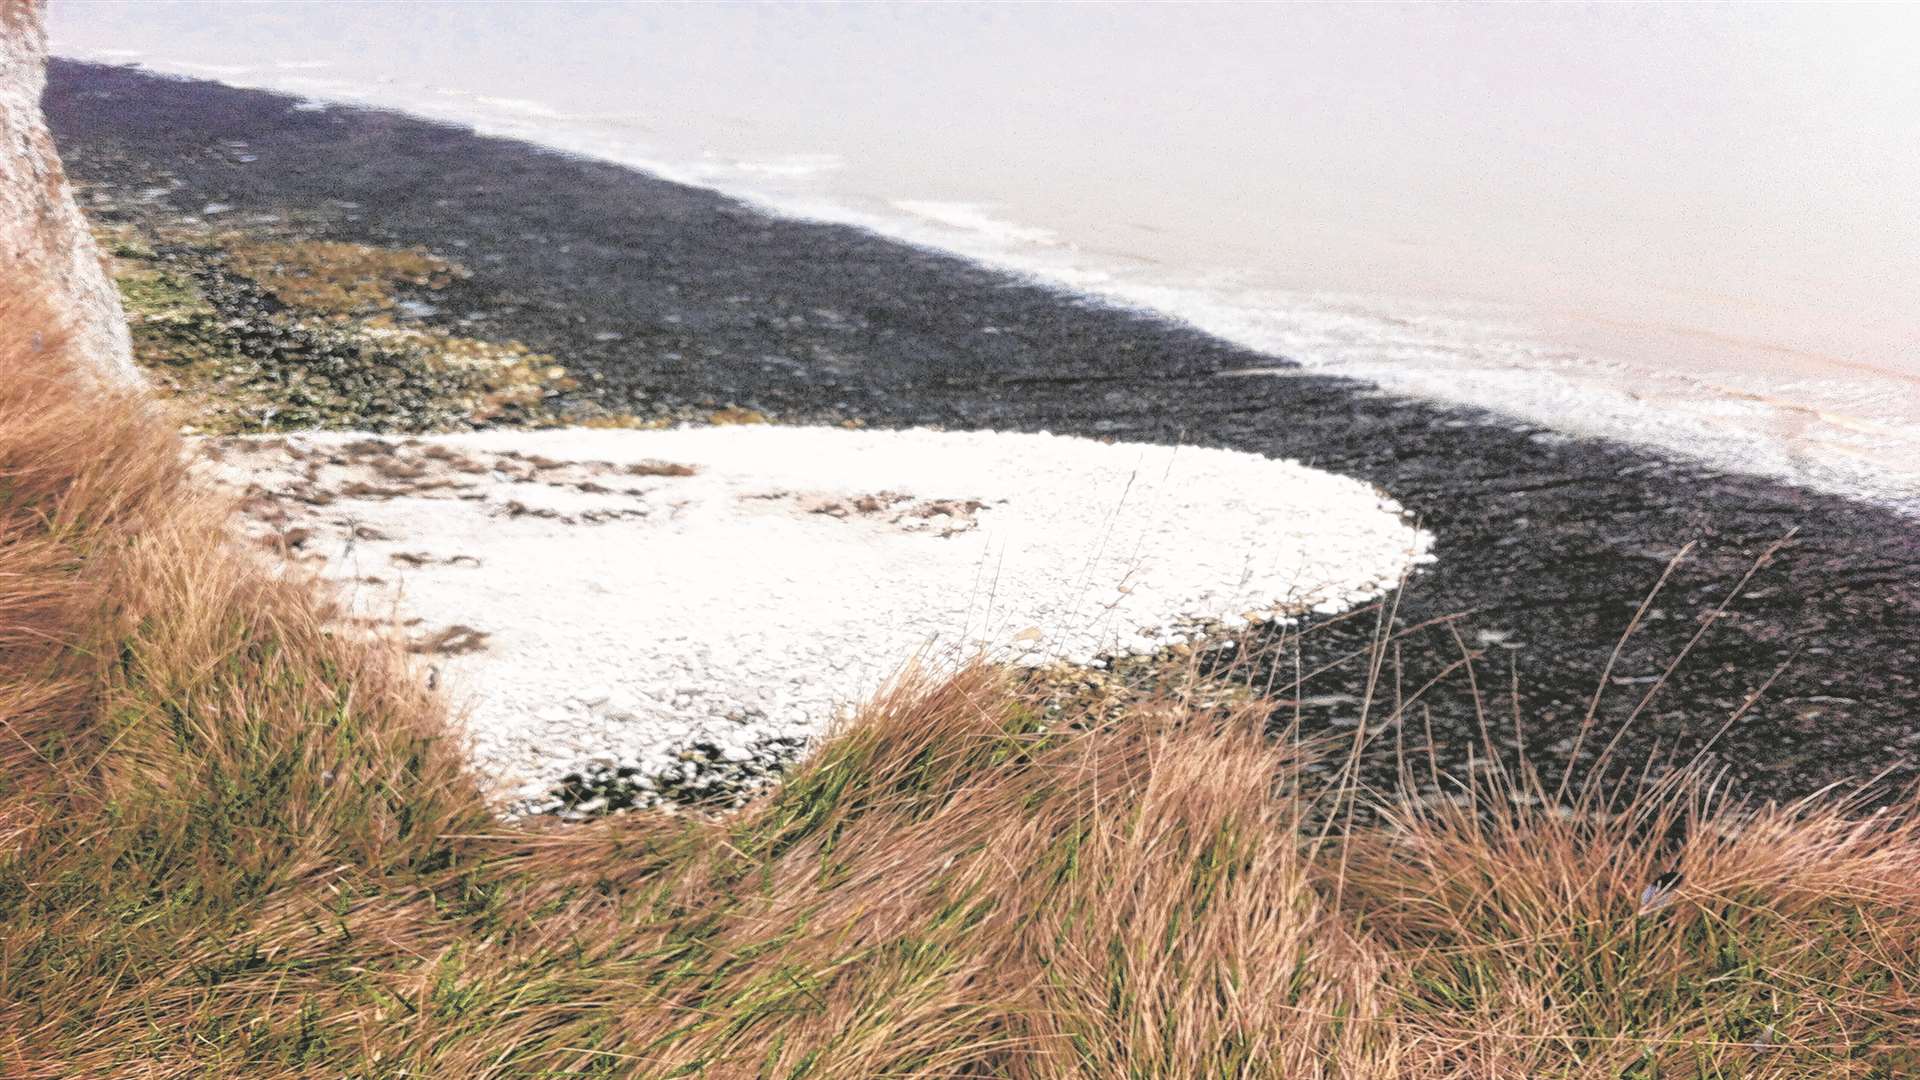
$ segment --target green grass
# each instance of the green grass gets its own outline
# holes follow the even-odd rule
[[[39,315],[16,301],[0,312],[0,1074],[9,1077],[1371,1077],[1898,1077],[1920,1073],[1920,817],[1908,803],[1871,816],[1832,798],[1784,808],[1740,807],[1683,774],[1637,791],[1624,813],[1557,812],[1527,778],[1487,773],[1463,802],[1406,803],[1315,778],[1303,751],[1263,737],[1259,702],[1198,706],[1151,692],[1087,716],[1059,715],[1035,691],[990,668],[902,680],[762,799],[726,817],[642,811],[578,826],[501,824],[489,816],[434,701],[396,648],[334,631],[326,594],[229,541],[224,506],[194,486],[165,417],[65,376],[63,355],[34,342]],[[1685,874],[1671,902],[1643,912],[1642,888],[1667,869]]]

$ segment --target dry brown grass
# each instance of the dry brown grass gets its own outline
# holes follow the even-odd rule
[[[724,819],[642,812],[569,829],[496,824],[442,733],[440,713],[396,648],[332,633],[324,593],[274,574],[226,540],[226,508],[188,483],[177,440],[146,406],[67,378],[38,313],[15,301],[0,307],[0,1076],[15,1077],[993,1076],[1016,1077],[1899,1077],[1920,1071],[1920,817],[1909,804],[1868,816],[1838,799],[1746,810],[1686,774],[1635,789],[1629,806],[1559,812],[1528,777],[1484,772],[1457,802],[1402,803],[1309,779],[1300,751],[1262,737],[1257,707],[1142,699],[1086,725],[1045,721],[1037,701],[990,668],[902,682],[762,800]],[[1643,904],[1643,888],[1667,869],[1685,874],[1673,896]]]

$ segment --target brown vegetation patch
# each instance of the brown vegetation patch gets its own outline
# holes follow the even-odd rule
[[[806,512],[843,520],[856,519],[876,521],[909,532],[932,532],[946,538],[978,528],[978,513],[989,505],[976,499],[922,498],[899,492],[884,491],[853,496],[790,495],[783,493],[754,496],[759,499],[795,498]]]
[[[456,624],[438,630],[411,643],[408,647],[410,652],[443,655],[461,655],[485,650],[485,641],[492,635],[487,632],[462,624]]]
[[[439,290],[468,274],[464,267],[418,248],[386,248],[354,243],[312,240],[300,242],[263,241],[244,233],[223,233],[217,241],[227,254],[230,267],[272,292],[282,303],[327,314],[361,316],[392,313],[399,298],[396,289],[405,285],[420,290]]]

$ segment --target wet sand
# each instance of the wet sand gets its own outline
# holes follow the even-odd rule
[[[223,203],[227,220],[272,213],[308,220],[317,238],[428,248],[470,268],[433,320],[563,357],[593,405],[647,415],[732,405],[778,418],[1054,432],[1225,447],[1298,460],[1380,485],[1436,533],[1438,562],[1411,580],[1395,612],[1401,628],[1459,615],[1400,638],[1381,693],[1414,692],[1471,646],[1497,740],[1512,747],[1514,714],[1539,767],[1557,773],[1615,640],[1680,546],[1696,544],[1614,666],[1601,716],[1617,724],[1763,550],[1797,527],[1794,541],[1758,573],[1621,740],[1620,761],[1638,763],[1658,752],[1688,758],[1780,664],[1787,670],[1717,745],[1717,759],[1749,793],[1786,797],[1837,780],[1882,775],[1892,785],[1920,775],[1920,536],[1913,521],[1883,508],[1682,463],[1624,445],[1563,437],[1487,414],[1393,398],[1363,383],[1312,375],[1247,378],[1232,373],[1287,364],[1144,315],[1093,305],[969,263],[838,226],[773,219],[714,193],[440,124],[369,111],[297,108],[291,98],[90,65],[55,63],[46,105],[70,173],[114,203],[178,182],[152,205],[183,216]],[[1443,763],[1459,768],[1481,745],[1468,683],[1456,671],[1407,712],[1406,743],[1419,746],[1429,723]],[[1315,680],[1301,714],[1308,729],[1350,731],[1365,665],[1347,661]],[[1375,630],[1371,614],[1308,633],[1302,662],[1309,670],[1364,646]],[[1393,734],[1371,756],[1378,777],[1392,777]],[[1263,686],[1274,675],[1255,663],[1239,673]],[[1276,653],[1290,680],[1294,656]]]

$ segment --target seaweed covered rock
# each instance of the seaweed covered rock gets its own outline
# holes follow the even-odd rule
[[[132,323],[134,358],[195,431],[215,433],[332,429],[396,432],[457,431],[482,426],[545,426],[558,422],[557,400],[576,385],[554,358],[512,341],[489,341],[450,332],[445,320],[429,321],[440,291],[467,274],[464,268],[422,251],[316,241],[259,227],[254,233],[120,220],[119,208],[110,205],[100,235],[114,256],[114,272]]]

